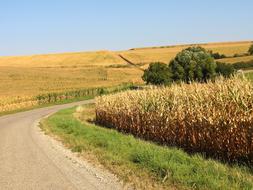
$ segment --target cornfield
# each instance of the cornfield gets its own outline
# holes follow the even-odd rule
[[[107,127],[114,128],[122,132],[130,133],[138,137],[157,142],[164,145],[175,146],[182,148],[190,153],[197,152],[201,152],[208,156],[232,162],[239,161],[253,163],[253,84],[243,78],[235,77],[231,79],[219,79],[214,83],[210,82],[205,84],[194,83],[190,84],[174,84],[169,87],[123,92],[115,95],[103,96],[96,98],[96,119],[97,123]]]
[[[11,97],[3,97],[5,96],[0,97],[0,113],[3,112],[7,112],[29,108],[40,105],[50,104],[64,101],[65,100],[73,100],[75,99],[89,97],[89,98],[94,97],[98,95],[107,94],[122,91],[134,87],[134,83],[123,83],[121,84],[116,86],[100,88],[89,88],[70,91],[62,92],[49,93],[41,94],[35,97],[33,96]]]
[[[36,101],[34,97],[30,96],[16,97],[9,97],[1,96],[0,99],[0,113],[3,112],[7,112],[15,110],[20,110],[20,109],[32,107],[38,105],[38,102]]]

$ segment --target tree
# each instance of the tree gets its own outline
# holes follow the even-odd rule
[[[190,47],[186,49],[185,49],[176,55],[175,59],[174,59],[170,62],[169,67],[172,73],[172,79],[175,81],[184,81],[188,83],[192,81],[206,82],[207,80],[216,78],[215,77],[216,73],[215,68],[216,70],[216,64],[213,57],[204,48],[200,47]]]
[[[147,84],[162,85],[168,85],[172,81],[171,77],[171,73],[169,68],[167,64],[162,63],[158,62],[154,62],[156,63],[152,63],[148,66],[150,67],[144,71],[144,76],[143,74],[142,78]]]
[[[217,65],[216,69],[216,73],[219,75],[221,75],[225,77],[226,78],[230,77],[235,73],[235,69],[232,64],[229,64],[218,62],[215,64]]]
[[[249,49],[248,51],[250,55],[253,55],[253,44],[252,44]]]

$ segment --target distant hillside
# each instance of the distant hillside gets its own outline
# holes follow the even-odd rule
[[[253,42],[251,41],[242,41],[240,42],[229,42],[215,43],[195,44],[177,45],[171,46],[153,47],[139,48],[135,48],[127,51],[123,51],[122,50],[121,55],[132,62],[137,64],[144,65],[143,68],[147,67],[147,64],[151,62],[160,61],[160,62],[169,63],[169,61],[175,57],[177,53],[186,48],[192,46],[196,46],[198,45],[203,47],[214,52],[218,52],[218,53],[227,55],[228,56],[232,56],[235,54],[242,54],[247,52],[250,46]]]
[[[247,45],[253,43],[253,41],[237,41],[233,42],[220,42],[206,43],[202,43],[186,44],[173,45],[163,46],[157,46],[149,47],[133,48],[129,50],[135,50],[150,49],[154,49],[169,48],[182,47],[199,46],[204,46],[202,47],[209,46],[221,46],[240,45],[244,44]]]
[[[77,67],[100,66],[106,66],[114,64],[122,64],[126,63],[114,52],[108,51],[99,51],[95,52],[82,52],[72,53],[50,54],[40,55],[22,56],[18,56],[0,57],[0,66],[17,66],[21,67],[25,66],[32,67],[57,67],[61,66],[64,67],[69,67],[73,66]]]
[[[192,44],[176,45],[156,47],[136,48],[129,50],[116,52],[110,51],[83,52],[70,53],[52,54],[39,55],[23,56],[18,56],[0,57],[0,66],[32,67],[84,67],[101,66],[103,67],[115,65],[119,67],[127,64],[127,62],[119,56],[119,54],[131,62],[139,65],[143,65],[147,64],[151,62],[158,61],[168,63],[177,53],[186,48],[190,46],[194,46],[199,45],[209,50],[230,56],[236,54],[241,54],[247,52],[248,48],[252,43],[252,41],[243,41],[239,42],[228,42],[214,43]]]

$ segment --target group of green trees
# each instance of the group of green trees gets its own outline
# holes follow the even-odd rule
[[[158,62],[150,64],[148,69],[144,71],[143,79],[146,83],[150,84],[161,85],[167,85],[172,82],[183,81],[188,83],[193,81],[204,82],[209,80],[213,80],[219,73],[227,77],[228,77],[234,73],[234,69],[230,67],[230,66],[226,64],[216,63],[215,60],[210,53],[201,47],[190,47],[185,49],[176,55],[176,57],[168,64]]]
[[[162,85],[167,85],[172,82],[176,82],[181,81],[188,83],[195,81],[200,82],[206,82],[209,80],[214,80],[216,77],[221,75],[225,77],[229,77],[233,75],[238,67],[233,67],[235,65],[218,62],[215,61],[215,57],[220,58],[224,56],[222,55],[213,53],[210,51],[208,51],[201,47],[190,47],[179,52],[173,60],[171,60],[169,64],[158,62],[150,63],[149,68],[144,71],[143,79],[147,84]],[[248,54],[253,55],[253,44],[249,49]]]

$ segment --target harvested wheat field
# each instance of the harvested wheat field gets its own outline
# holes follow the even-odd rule
[[[10,107],[21,108],[34,104],[33,100],[36,95],[54,92],[66,92],[78,89],[115,86],[120,84],[129,82],[134,83],[142,83],[141,78],[142,72],[135,68],[131,67],[113,52],[105,51],[101,51],[99,52],[75,53],[40,55],[12,57],[0,57],[0,107],[7,106],[4,110],[0,108],[1,111],[11,110]]]

